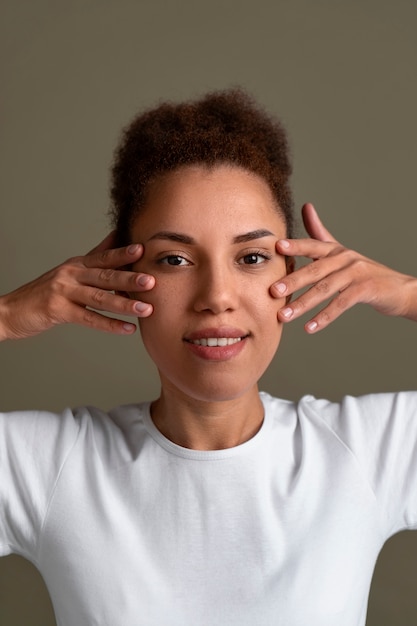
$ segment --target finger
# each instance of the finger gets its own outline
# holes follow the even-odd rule
[[[326,279],[329,279],[335,272],[339,272],[344,268],[351,266],[355,261],[355,253],[344,248],[339,254],[335,254],[309,263],[291,273],[288,274],[272,285],[270,289],[271,293],[274,297],[281,297],[290,295],[299,290],[320,282],[324,290],[326,284]],[[342,288],[339,285],[338,289]]]
[[[147,317],[152,313],[153,309],[152,305],[136,299],[132,299],[97,288],[89,287],[85,287],[78,290],[74,295],[74,301],[81,305],[90,307],[97,310],[121,315],[125,315],[139,317]]]
[[[319,217],[314,207],[311,203],[305,203],[302,208],[302,215],[304,224],[307,231],[310,236],[315,239],[325,242],[335,242],[337,241],[325,227]]]
[[[345,302],[346,298],[342,296],[353,283],[351,274],[348,268],[329,275],[325,275],[323,279],[318,281],[306,291],[278,312],[278,317],[283,321],[287,321],[294,319],[311,310],[325,301],[332,297],[339,298],[339,305]],[[361,284],[357,284],[354,291],[356,298],[355,300],[349,300],[350,306],[358,302],[362,293]],[[352,290],[348,294],[351,298]]]
[[[287,256],[300,256],[312,259],[317,259],[322,258],[343,250],[343,247],[337,242],[322,242],[322,241],[310,238],[301,238],[297,239],[281,239],[276,242],[276,249],[278,253]]]
[[[132,272],[125,270],[119,270],[111,268],[98,269],[94,268],[87,268],[84,272],[79,275],[79,282],[84,285],[97,287],[109,291],[128,292],[146,291],[152,289],[155,284],[155,278],[150,275],[142,273]]]
[[[86,308],[74,305],[74,306],[71,312],[71,322],[83,326],[105,332],[122,335],[132,335],[136,330],[136,325],[125,321],[106,316]]]
[[[305,330],[310,334],[312,334],[324,329],[328,326],[349,309],[359,302],[353,290],[347,289],[347,290],[339,294],[332,299],[329,304],[304,325]]]
[[[143,255],[143,246],[140,244],[129,244],[131,245],[119,248],[110,248],[102,249],[98,251],[92,252],[82,258],[83,262],[86,267],[111,268],[123,267],[131,264],[138,260]]]

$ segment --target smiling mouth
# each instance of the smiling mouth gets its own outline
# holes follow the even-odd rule
[[[237,343],[241,341],[245,337],[207,337],[209,338],[204,338],[189,340],[191,339],[186,339],[186,341],[195,345],[209,347],[222,347],[232,345]]]

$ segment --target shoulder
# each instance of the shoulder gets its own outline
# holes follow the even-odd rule
[[[318,431],[326,431],[349,445],[357,445],[362,438],[364,445],[370,445],[370,440],[376,442],[382,438],[389,439],[397,439],[400,435],[404,437],[415,432],[417,440],[417,391],[401,391],[392,393],[376,393],[356,397],[348,395],[337,401],[306,395],[296,402],[281,399],[262,393],[261,397],[265,407],[265,413],[274,421],[292,423],[294,428],[298,425],[304,429],[304,434],[313,430]]]
[[[378,393],[356,396],[347,395],[337,402],[311,396],[304,396],[298,404],[298,413],[318,418],[326,423],[328,427],[337,430],[342,429],[349,424],[350,430],[355,426],[361,429],[366,429],[370,428],[374,431],[387,426],[387,424],[396,422],[403,425],[407,422],[416,422],[417,416],[417,391],[401,391],[389,393]]]
[[[346,395],[339,401],[335,401],[324,398],[318,398],[312,395],[306,395],[296,402],[276,397],[264,392],[260,394],[261,398],[266,410],[272,413],[286,413],[301,416],[307,415],[320,417],[331,424],[335,420],[348,416],[352,417],[359,416],[363,418],[380,419],[386,416],[392,417],[396,415],[413,417],[417,410],[417,391],[401,391],[389,393],[376,393],[359,396]]]
[[[147,412],[149,403],[133,405],[119,406],[109,411],[105,411],[99,408],[90,406],[84,406],[73,408],[67,408],[60,412],[56,412],[44,410],[29,410],[5,412],[0,413],[0,447],[2,443],[9,451],[11,447],[25,447],[36,450],[52,448],[56,454],[61,446],[67,448],[80,440],[100,440],[127,436],[129,432],[143,422],[143,415]]]

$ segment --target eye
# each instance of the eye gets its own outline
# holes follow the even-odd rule
[[[168,255],[158,260],[158,264],[174,266],[185,266],[191,264],[188,260],[183,257],[179,255]]]
[[[238,263],[245,265],[256,265],[261,264],[271,259],[267,254],[259,252],[252,252],[245,255],[239,259]]]

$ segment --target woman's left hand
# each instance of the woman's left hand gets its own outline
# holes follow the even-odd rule
[[[290,273],[271,286],[270,291],[275,298],[289,297],[299,290],[310,286],[308,290],[278,311],[279,321],[286,322],[293,320],[329,299],[324,308],[305,324],[306,331],[312,334],[324,328],[357,303],[367,303],[380,312],[387,315],[406,317],[417,321],[417,278],[402,274],[344,247],[329,233],[320,220],[312,204],[305,204],[302,210],[304,225],[311,238],[279,240],[276,245],[277,253],[290,257],[302,256],[309,258],[312,262]]]

